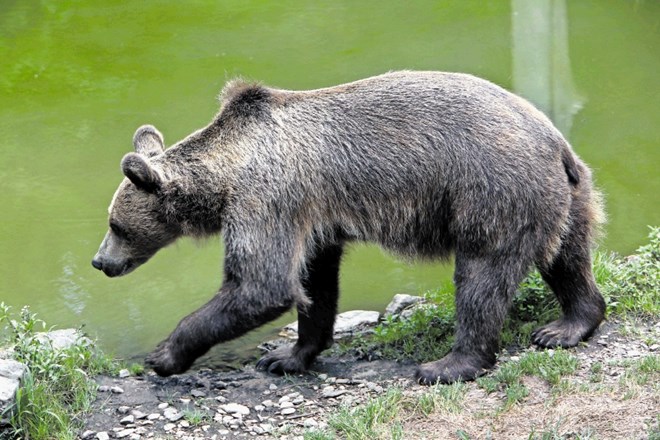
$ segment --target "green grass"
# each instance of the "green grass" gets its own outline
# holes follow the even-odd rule
[[[396,435],[400,430],[400,423],[396,419],[403,396],[401,390],[393,388],[389,390],[382,396],[372,399],[364,405],[356,408],[344,407],[331,417],[328,423],[331,428],[343,438],[350,440],[361,440],[387,438],[403,438]]]
[[[82,426],[85,414],[89,411],[95,398],[97,385],[90,377],[102,373],[116,374],[119,366],[110,358],[102,354],[89,340],[85,339],[67,349],[59,350],[52,347],[49,342],[40,341],[36,336],[38,332],[46,330],[46,324],[30,312],[28,308],[23,308],[18,316],[14,316],[10,308],[3,303],[0,306],[0,324],[4,325],[4,345],[13,346],[13,359],[28,365],[28,371],[16,396],[16,403],[9,418],[13,433],[5,433],[5,438],[22,438],[34,440],[47,439],[75,439],[78,429]]]
[[[652,227],[649,234],[649,243],[639,248],[633,256],[623,258],[610,254],[597,254],[594,262],[596,279],[603,293],[607,300],[609,312],[622,317],[634,317],[656,319],[660,314],[660,227]]]
[[[209,413],[203,410],[196,408],[190,409],[184,409],[182,412],[184,419],[190,423],[193,427],[200,426],[204,424],[209,422],[212,418]]]

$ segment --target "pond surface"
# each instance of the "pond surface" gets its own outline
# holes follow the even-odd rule
[[[0,299],[17,308],[27,304],[50,324],[60,327],[84,325],[88,332],[98,337],[106,350],[124,358],[141,357],[170,332],[179,320],[209,299],[220,285],[222,250],[219,238],[200,243],[185,240],[160,252],[153,260],[126,278],[108,279],[89,264],[107,228],[106,209],[120,180],[119,161],[131,148],[131,137],[136,127],[147,122],[160,127],[169,145],[207,123],[219,107],[215,97],[227,79],[240,75],[283,88],[302,89],[333,85],[397,69],[422,69],[470,72],[527,96],[553,118],[592,169],[606,197],[609,221],[602,248],[628,254],[646,239],[648,224],[659,224],[660,66],[660,1],[585,0],[578,2],[517,0],[480,2],[438,1],[235,1],[149,2],[50,0],[4,0],[0,20]],[[395,260],[372,246],[354,245],[343,262],[341,310],[361,308],[382,310],[395,292],[417,293],[451,284],[451,265],[411,265]],[[253,347],[295,316],[292,312],[273,324],[215,350],[216,364],[254,355]]]

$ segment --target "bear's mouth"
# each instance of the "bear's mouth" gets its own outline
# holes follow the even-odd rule
[[[142,264],[148,260],[146,258],[144,259],[127,260],[123,265],[113,266],[103,266],[102,270],[106,276],[113,278],[123,276],[129,274]]]

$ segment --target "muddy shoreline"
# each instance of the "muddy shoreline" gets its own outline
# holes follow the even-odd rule
[[[87,420],[80,438],[91,439],[126,438],[133,440],[150,438],[163,439],[228,439],[256,437],[300,440],[308,430],[325,430],[332,415],[342,408],[357,406],[396,387],[411,395],[427,393],[429,389],[413,382],[414,364],[383,360],[363,361],[347,355],[337,356],[320,356],[308,374],[278,377],[256,370],[250,365],[236,372],[216,372],[204,369],[168,378],[161,378],[149,372],[141,376],[120,378],[98,377],[99,391],[93,410]],[[473,438],[484,438],[488,432],[497,432],[496,438],[520,438],[521,432],[538,429],[548,421],[548,415],[565,405],[570,396],[558,400],[554,409],[547,406],[548,386],[542,380],[526,380],[530,395],[506,413],[497,415],[505,396],[498,392],[487,394],[473,382],[469,384],[462,415],[432,414],[407,426],[406,438],[442,438],[456,434],[456,423],[468,423],[463,430]],[[580,362],[579,371],[569,379],[588,386],[592,380],[592,367],[596,362],[602,365],[602,382],[598,386],[616,385],[624,372],[626,363],[644,356],[660,354],[657,336],[660,332],[660,323],[639,324],[632,333],[626,325],[614,320],[605,323],[589,341],[570,351]],[[599,403],[598,408],[588,408],[594,414],[586,420],[592,420],[600,438],[645,438],[645,433],[660,409],[660,395],[655,384],[651,384],[632,397],[615,397],[612,393],[591,399]],[[573,418],[558,414],[566,432],[571,432],[570,423],[585,424],[585,419]],[[527,413],[519,420],[506,420],[527,408],[544,409],[533,418]],[[519,353],[503,350],[497,366],[517,357]],[[626,414],[626,423],[616,423],[616,413]],[[578,432],[585,426],[575,426],[573,432]]]

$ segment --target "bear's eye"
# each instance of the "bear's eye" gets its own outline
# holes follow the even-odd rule
[[[110,223],[110,228],[114,234],[121,238],[127,238],[127,234],[125,230],[120,226],[117,224],[113,222]]]

